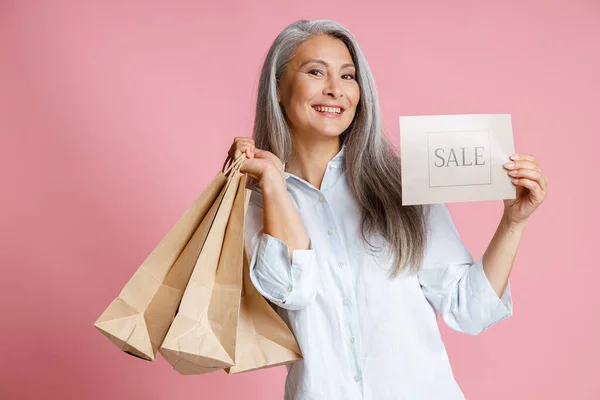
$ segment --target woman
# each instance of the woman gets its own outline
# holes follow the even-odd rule
[[[543,202],[548,182],[531,155],[516,154],[505,167],[517,186],[517,199],[504,201],[505,210],[497,231],[482,259],[475,262],[461,241],[445,205],[403,207],[399,157],[383,134],[376,90],[366,59],[351,33],[333,21],[299,21],[285,28],[271,46],[261,73],[253,138],[236,137],[228,157],[247,156],[240,171],[256,179],[247,213],[245,236],[251,258],[251,278],[254,285],[274,306],[295,335],[304,358],[288,366],[285,399],[428,399],[464,399],[463,394],[455,381],[436,321],[436,310],[450,328],[473,336],[512,314],[512,302],[508,278],[523,231],[532,212]]]

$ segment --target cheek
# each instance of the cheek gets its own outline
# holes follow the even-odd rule
[[[346,92],[349,100],[354,107],[356,107],[360,99],[360,90],[359,86],[356,84]]]
[[[299,103],[299,106],[305,106],[316,96],[322,91],[321,84],[315,80],[299,79],[295,83],[293,88],[294,98],[297,103]]]

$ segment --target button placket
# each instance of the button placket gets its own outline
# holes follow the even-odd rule
[[[345,294],[341,302],[347,307],[349,312],[344,313],[343,319],[345,320],[346,330],[348,336],[346,336],[346,346],[349,346],[352,359],[351,364],[355,374],[354,379],[356,383],[360,383],[361,366],[357,355],[360,350],[360,344],[356,337],[353,333],[357,332],[358,328],[357,321],[357,316],[352,313],[350,308],[352,304],[350,299],[352,295],[354,285],[351,280],[351,276],[344,272],[340,277]],[[333,224],[327,228],[327,233],[330,238],[333,248],[338,257],[337,264],[338,268],[343,269],[347,266],[348,253],[340,235],[337,235],[337,231],[333,225],[335,220],[333,217],[331,207],[325,207],[321,210],[325,212],[325,223]],[[322,193],[319,197],[319,202],[327,204]],[[335,166],[331,166],[327,169],[335,169]]]

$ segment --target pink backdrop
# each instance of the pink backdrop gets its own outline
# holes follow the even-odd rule
[[[371,0],[363,5],[334,1],[262,2],[156,1],[0,1],[0,161],[2,170],[0,316],[0,399],[282,399],[284,367],[235,376],[216,374],[182,377],[161,358],[153,364],[123,354],[93,328],[93,323],[137,267],[221,166],[233,136],[250,135],[259,66],[276,34],[288,23],[301,18],[333,18],[354,31],[370,62],[378,86],[389,135],[399,144],[397,115],[460,113],[512,113],[517,150],[536,154],[549,178],[551,192],[545,204],[532,217],[512,274],[515,316],[474,338],[442,328],[456,377],[469,399],[600,399],[600,337],[597,254],[599,213],[595,207],[598,190],[598,115],[600,111],[600,4],[597,0],[473,2]],[[494,231],[502,210],[501,202],[450,205],[459,230],[475,256],[482,254]]]

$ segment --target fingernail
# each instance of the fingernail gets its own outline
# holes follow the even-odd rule
[[[511,168],[515,166],[515,164],[511,162],[509,162],[503,165],[505,166],[503,167],[507,168]]]
[[[513,160],[518,160],[519,158],[519,156],[517,154],[513,154],[510,158]]]
[[[511,179],[511,182],[516,184],[516,182],[517,184],[519,180],[517,179]]]
[[[519,173],[518,172],[517,170],[513,170],[509,172],[509,175],[514,176],[515,176]]]

